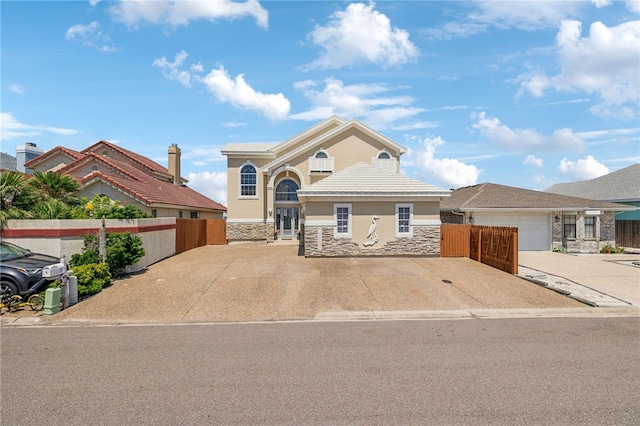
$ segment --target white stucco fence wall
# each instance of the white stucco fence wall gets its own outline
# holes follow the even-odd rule
[[[83,235],[98,233],[101,225],[101,219],[93,220],[9,220],[1,232],[2,240],[10,242],[35,252],[46,254],[57,257],[64,255],[70,260],[71,255],[82,251],[83,245]],[[175,254],[176,232],[176,219],[169,217],[143,219],[107,219],[105,224],[107,232],[128,232],[141,238],[144,250],[146,254],[139,262],[128,268],[128,272],[137,272],[152,264]]]

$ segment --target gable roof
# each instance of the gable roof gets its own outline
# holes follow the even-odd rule
[[[168,169],[155,162],[147,157],[141,155],[123,148],[110,142],[102,140],[95,143],[82,151],[82,154],[96,153],[96,155],[102,146],[113,150],[128,158],[132,162],[137,164],[144,169],[152,173],[158,174],[160,176],[167,179],[172,180],[173,176],[169,173]],[[186,182],[188,181],[180,176],[181,182]]]
[[[297,191],[298,197],[324,197],[347,196],[351,197],[370,196],[380,197],[391,196],[401,196],[406,197],[425,196],[448,197],[451,191],[410,178],[395,172],[387,171],[363,162],[358,162],[327,177],[315,183]]]
[[[56,146],[50,150],[40,155],[25,163],[25,167],[32,168],[59,153],[67,157],[72,161],[76,160],[83,157],[85,155],[80,152],[73,150],[60,146]]]
[[[106,170],[95,170],[78,178],[82,188],[87,188],[100,181],[137,200],[149,207],[156,205],[161,205],[183,207],[190,207],[196,209],[218,211],[226,211],[226,207],[212,200],[187,186],[174,184],[172,180],[165,179],[170,176],[167,169],[148,158],[105,141],[100,141],[80,152],[61,147],[57,147],[41,155],[30,162],[36,164],[60,151],[71,158],[75,158],[72,162],[59,169],[58,172],[70,175],[81,167],[89,163],[97,163],[102,167],[108,168],[114,173],[105,173]],[[121,161],[109,156],[102,155],[97,152],[102,146],[108,147],[122,154],[127,161]]]
[[[375,139],[393,151],[399,156],[406,152],[406,148],[396,143],[379,133],[368,127],[356,120],[351,120],[340,125],[326,132],[291,151],[279,157],[261,168],[265,174],[270,170],[283,164],[289,160],[309,150],[319,147],[325,142],[331,138],[349,129],[356,129],[366,134]]]
[[[597,209],[612,211],[631,210],[636,209],[626,205],[549,193],[489,183],[484,183],[453,190],[450,198],[444,199],[441,203],[441,210],[449,211],[454,210],[464,211],[485,209],[504,210],[574,210]]]
[[[548,188],[546,192],[579,197],[610,201],[636,201],[640,200],[640,164],[635,164],[630,166],[597,178],[582,181],[556,184]]]

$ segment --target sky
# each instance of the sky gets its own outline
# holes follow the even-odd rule
[[[81,150],[103,139],[167,165],[167,147],[176,142],[182,151],[182,173],[192,188],[226,205],[226,159],[219,151],[229,142],[283,142],[330,116],[358,120],[408,149],[401,159],[401,173],[447,189],[487,182],[543,190],[556,183],[591,179],[640,162],[640,0],[530,1],[227,1],[11,1],[1,0],[0,131],[1,151],[14,155],[16,146],[32,141],[45,151],[58,146]]]

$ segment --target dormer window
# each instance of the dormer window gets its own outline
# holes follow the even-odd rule
[[[378,152],[377,156],[372,158],[372,165],[379,168],[383,170],[395,172],[397,171],[397,162],[395,158],[391,156],[389,152],[384,149]]]
[[[329,156],[327,152],[321,148],[314,154],[314,156],[309,158],[309,173],[332,173],[334,168],[334,158]]]

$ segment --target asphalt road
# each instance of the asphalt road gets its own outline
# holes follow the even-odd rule
[[[573,425],[580,424],[614,425],[637,424],[640,417],[640,318],[544,319],[341,322],[327,323],[309,322],[160,326],[62,327],[5,328],[1,331],[1,424],[6,425],[54,424],[59,425],[139,425],[269,424],[313,425],[463,424],[494,425],[533,424]]]

